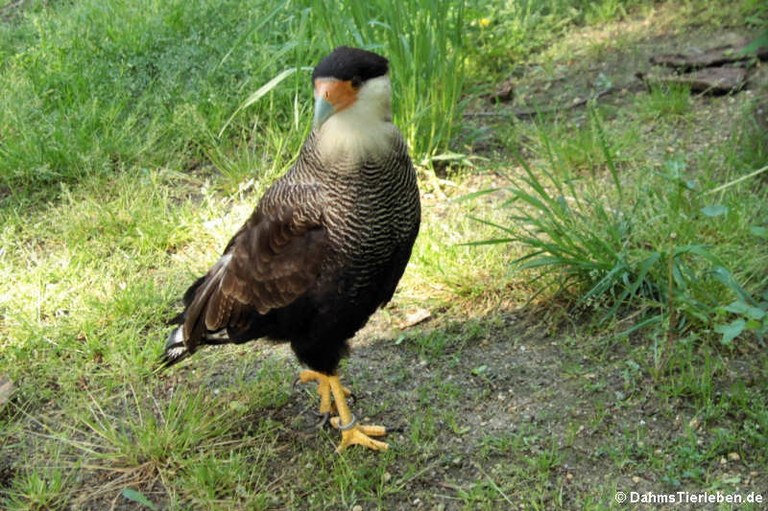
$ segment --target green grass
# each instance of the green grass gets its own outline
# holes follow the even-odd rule
[[[191,2],[144,1],[127,4],[88,2],[53,7],[31,6],[20,15],[4,40],[0,84],[4,92],[0,110],[0,128],[4,134],[0,154],[0,185],[16,194],[28,195],[61,182],[75,182],[85,177],[170,165],[172,170],[186,171],[213,164],[231,181],[241,181],[259,169],[284,169],[307,132],[308,107],[312,103],[307,70],[324,54],[339,44],[354,44],[386,53],[391,60],[395,94],[395,116],[416,154],[428,156],[447,149],[455,119],[461,114],[459,99],[463,82],[462,4],[436,0],[414,4],[410,16],[372,2],[344,7],[332,2],[261,1],[220,3],[201,0]],[[247,95],[287,69],[299,69],[261,99],[241,112],[238,108]],[[430,13],[445,13],[438,19]],[[427,68],[419,62],[433,62]]]
[[[650,88],[648,95],[641,98],[638,102],[637,108],[640,118],[647,120],[655,120],[661,118],[682,118],[691,111],[692,105],[692,101],[689,88],[685,86],[675,85],[655,85]]]
[[[588,127],[575,135],[552,136],[551,129],[538,129],[539,142],[536,147],[542,162],[535,167],[523,160],[520,176],[511,175],[508,188],[511,225],[497,225],[502,236],[481,243],[512,243],[525,248],[525,253],[513,263],[521,270],[534,269],[545,284],[575,298],[579,304],[596,311],[602,321],[617,321],[627,309],[637,320],[629,329],[662,322],[668,330],[682,333],[691,328],[723,330],[723,325],[717,326],[727,311],[748,317],[759,337],[765,333],[763,300],[768,272],[768,262],[761,252],[761,232],[767,213],[763,195],[745,188],[737,189],[730,187],[715,195],[720,185],[756,169],[737,167],[717,168],[717,175],[700,172],[696,178],[690,177],[686,160],[667,159],[659,169],[643,167],[633,174],[631,185],[623,175],[636,148],[627,149],[631,127],[616,136],[593,111]],[[682,113],[669,105],[681,102],[652,90],[647,100],[658,114],[668,120]],[[638,121],[646,120],[647,105],[638,111]],[[730,151],[728,142],[714,151],[720,155]],[[736,335],[722,338],[728,344]],[[646,311],[638,317],[636,311]]]
[[[766,220],[765,173],[749,176],[768,162],[765,135],[753,117],[757,104],[741,95],[704,101],[678,89],[632,93],[611,103],[471,131],[461,116],[496,79],[554,73],[631,46],[637,33],[618,41],[590,37],[595,33],[622,33],[626,22],[693,30],[724,25],[751,30],[768,17],[760,2],[570,2],[420,0],[395,9],[382,1],[349,3],[304,0],[85,2],[6,2],[0,11],[0,327],[0,375],[15,382],[9,402],[0,399],[0,507],[11,509],[283,509],[396,509],[404,507],[499,510],[524,501],[532,509],[609,509],[616,489],[626,489],[636,475],[649,490],[758,490],[765,481],[768,366],[760,340],[766,333]],[[381,455],[355,449],[332,455],[338,434],[313,430],[314,389],[292,390],[297,365],[288,349],[254,344],[203,351],[192,361],[160,377],[152,373],[184,288],[211,264],[268,183],[287,168],[309,129],[312,103],[307,68],[338,43],[364,46],[391,58],[396,120],[408,138],[422,180],[424,224],[396,299],[361,336],[342,372],[358,398],[354,409],[360,421],[387,424],[392,450]],[[472,155],[467,147],[482,130],[498,142],[498,151]],[[414,327],[403,327],[410,313],[426,308],[432,317]],[[448,157],[454,165],[438,177],[430,167]],[[472,243],[494,237],[501,242],[481,247]],[[728,115],[699,116],[723,107]]]

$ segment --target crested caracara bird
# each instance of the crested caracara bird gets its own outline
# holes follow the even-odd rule
[[[388,61],[376,53],[341,46],[319,62],[312,75],[315,103],[313,128],[291,169],[266,191],[249,219],[232,237],[218,261],[184,293],[184,311],[176,318],[179,325],[169,336],[161,363],[167,367],[185,358],[204,345],[245,342],[261,338],[289,342],[299,361],[308,368],[300,373],[300,382],[317,381],[321,415],[338,414],[329,422],[341,431],[340,451],[352,443],[383,451],[388,445],[371,437],[385,435],[385,427],[358,424],[346,403],[349,391],[341,385],[337,371],[340,360],[349,354],[348,342],[378,308],[390,301],[407,264],[420,225],[420,206],[416,175],[401,133],[392,123]]]

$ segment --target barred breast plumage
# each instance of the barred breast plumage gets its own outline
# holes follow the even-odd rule
[[[344,296],[349,306],[357,305],[366,318],[379,306],[388,302],[403,271],[418,230],[420,218],[420,204],[415,172],[407,152],[407,148],[399,133],[394,133],[390,144],[385,152],[369,154],[362,158],[346,155],[337,156],[333,161],[325,162],[317,147],[317,134],[313,132],[306,142],[294,167],[267,191],[263,200],[266,207],[296,202],[296,187],[312,187],[322,207],[318,209],[321,214],[318,220],[327,231],[328,240],[327,251],[320,266],[317,285],[310,293],[317,293],[317,299],[331,285],[334,293]]]

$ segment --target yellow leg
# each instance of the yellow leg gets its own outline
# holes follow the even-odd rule
[[[327,377],[331,392],[335,401],[339,416],[331,419],[331,424],[335,427],[341,430],[342,438],[341,442],[335,451],[340,452],[350,445],[357,444],[376,450],[383,451],[388,449],[388,444],[369,438],[372,436],[382,436],[386,434],[386,429],[381,426],[364,426],[357,424],[346,402],[346,398],[349,391],[342,386],[337,375]]]
[[[299,373],[298,380],[302,383],[307,383],[311,381],[316,381],[318,386],[317,390],[320,400],[319,415],[329,415],[335,411],[331,398],[331,392],[329,378],[327,375],[311,370],[303,370]],[[342,389],[345,397],[351,396],[351,391],[343,386]]]
[[[320,401],[319,414],[324,415],[332,413],[332,407],[330,387],[327,375],[318,372],[309,370],[304,370],[300,372],[298,379],[302,383],[307,383],[311,381],[317,381],[317,392],[320,397]]]

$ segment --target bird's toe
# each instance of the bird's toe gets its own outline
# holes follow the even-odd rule
[[[341,421],[339,417],[333,417],[330,422],[333,427],[341,430],[342,439],[336,450],[339,453],[352,445],[360,445],[376,451],[386,451],[389,447],[387,443],[372,438],[386,435],[387,431],[385,427],[374,425],[362,425],[353,420],[353,422],[347,425],[340,425]]]

